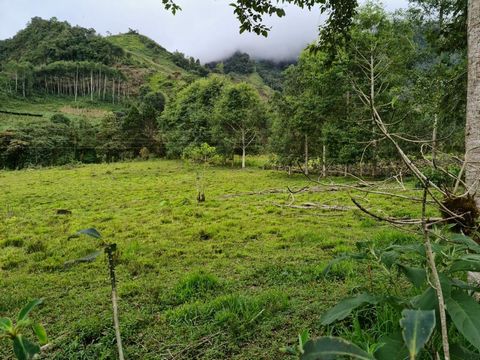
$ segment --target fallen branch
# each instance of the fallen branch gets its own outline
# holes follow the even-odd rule
[[[351,199],[354,204],[355,204],[358,209],[377,220],[387,222],[398,225],[418,225],[422,223],[422,219],[402,219],[387,217],[383,217],[378,215],[363,207],[356,199],[352,198]]]
[[[286,189],[282,188],[266,189],[261,191],[255,192],[246,192],[242,193],[226,194],[221,197],[224,198],[232,198],[245,196],[262,195],[267,195],[271,194],[284,193],[295,194],[308,192],[309,193],[321,192],[334,191],[338,191],[340,187],[336,186],[331,186],[326,188],[322,186],[323,187],[307,187],[307,186],[297,190],[293,190],[287,187]]]
[[[355,198],[351,198],[352,202],[355,204],[358,209],[377,220],[387,222],[396,225],[422,225],[422,219],[400,218],[387,217],[383,217],[377,214],[376,214],[362,206]],[[429,226],[435,225],[452,219],[450,218],[443,218],[437,217],[435,218],[429,218],[427,222]]]
[[[297,209],[317,209],[333,211],[347,211],[355,209],[353,208],[355,207],[350,207],[338,205],[328,205],[309,202],[308,202],[298,205],[288,204],[284,205],[280,204],[273,204],[276,206],[281,207],[285,207]]]

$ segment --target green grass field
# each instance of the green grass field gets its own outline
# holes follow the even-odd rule
[[[227,196],[270,189],[300,188],[311,185],[302,175],[288,176],[284,173],[252,167],[243,171],[235,168],[208,168],[206,174],[206,203],[196,203],[195,169],[179,161],[147,161],[7,172],[0,172],[0,316],[12,316],[31,298],[44,298],[44,305],[31,316],[42,321],[55,345],[43,358],[50,359],[115,359],[116,353],[111,314],[110,291],[105,259],[66,268],[65,261],[83,257],[97,248],[96,240],[85,237],[67,240],[68,236],[81,229],[95,227],[102,233],[105,240],[118,243],[120,251],[117,273],[120,301],[121,327],[127,359],[275,359],[288,357],[279,351],[280,347],[295,343],[299,332],[306,328],[315,336],[326,332],[319,325],[320,314],[343,297],[368,285],[366,270],[352,263],[337,266],[330,277],[324,278],[321,273],[328,261],[337,255],[353,249],[358,241],[371,240],[379,243],[413,241],[412,237],[366,217],[357,210],[334,211],[292,209],[278,206],[289,202],[286,193]],[[372,210],[395,216],[418,216],[421,209],[401,199],[390,199],[354,192]],[[307,201],[331,205],[352,206],[348,191],[340,190],[295,195],[297,205]],[[0,339],[0,359],[11,359],[9,343]],[[56,215],[57,209],[69,209],[72,215]],[[373,286],[383,286],[375,273]],[[339,177],[335,182],[347,182]]]

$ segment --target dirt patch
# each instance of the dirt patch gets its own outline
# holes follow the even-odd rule
[[[84,116],[92,118],[101,118],[105,116],[105,115],[109,113],[109,111],[100,109],[82,108],[76,108],[69,106],[65,106],[59,109],[61,112],[66,114],[80,116]]]

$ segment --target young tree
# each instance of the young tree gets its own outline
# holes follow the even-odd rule
[[[214,131],[216,136],[217,142],[223,145],[223,149],[227,152],[239,149],[242,155],[242,168],[246,167],[246,154],[247,148],[251,147],[255,141],[259,139],[262,133],[266,128],[267,118],[264,104],[263,104],[257,91],[250,84],[243,83],[228,86],[223,92],[218,102],[215,107],[215,127]]]

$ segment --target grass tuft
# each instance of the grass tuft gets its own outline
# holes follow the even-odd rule
[[[201,272],[196,272],[188,275],[179,282],[175,288],[175,298],[181,303],[188,302],[197,299],[204,298],[212,294],[221,289],[221,284],[217,277],[213,275]]]

